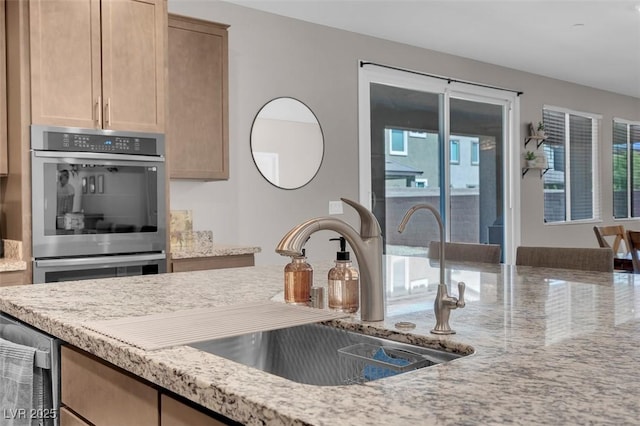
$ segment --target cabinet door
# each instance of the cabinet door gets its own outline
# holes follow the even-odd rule
[[[70,411],[66,407],[62,407],[59,412],[60,426],[91,426],[83,420]]]
[[[64,345],[61,349],[61,395],[62,403],[96,426],[126,425],[145,426],[157,426],[159,422],[158,403],[158,391],[138,380],[85,353]]]
[[[181,272],[230,268],[252,266],[254,266],[255,262],[253,254],[244,254],[240,255],[232,255],[212,257],[177,259],[172,259],[172,272]]]
[[[8,172],[8,162],[7,157],[8,153],[7,148],[7,120],[6,109],[7,105],[6,101],[7,97],[6,88],[6,39],[5,16],[5,0],[0,0],[0,175],[6,175]]]
[[[161,406],[161,421],[160,426],[219,426],[227,424],[220,421],[190,407],[162,393],[160,402]]]
[[[168,35],[168,99],[169,107],[167,132],[170,178],[200,179],[204,180],[225,179],[229,178],[228,161],[228,40],[227,26],[200,20],[170,15]]]
[[[102,43],[103,127],[109,129],[154,132],[163,132],[165,120],[165,88],[166,68],[165,64],[166,4],[165,0],[102,0]]]
[[[36,124],[43,124],[92,128],[99,127],[100,75],[100,0],[53,1],[49,0],[31,0],[29,4],[30,24],[30,49],[31,70],[32,122]]]

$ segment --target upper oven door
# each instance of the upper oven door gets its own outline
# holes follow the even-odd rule
[[[82,152],[32,151],[32,227],[33,257],[37,258],[165,251],[166,246],[165,177],[164,157],[152,156]]]

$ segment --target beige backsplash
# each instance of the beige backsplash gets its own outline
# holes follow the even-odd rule
[[[3,240],[4,246],[4,258],[7,259],[18,260],[22,260],[22,242],[13,240]]]
[[[200,255],[205,255],[213,251],[213,233],[211,230],[199,231],[193,231],[192,210],[171,210],[170,215],[170,251],[173,253],[182,253],[186,252],[191,253],[197,253]]]

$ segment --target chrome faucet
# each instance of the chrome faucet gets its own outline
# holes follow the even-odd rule
[[[455,334],[455,331],[450,328],[449,323],[449,319],[451,310],[459,308],[464,308],[465,305],[464,296],[465,285],[463,281],[458,283],[459,299],[449,295],[445,281],[445,252],[444,229],[443,223],[440,215],[437,209],[431,205],[427,204],[418,204],[411,208],[407,211],[398,228],[398,232],[402,233],[407,223],[414,212],[420,209],[427,209],[433,213],[438,223],[440,235],[439,265],[440,271],[440,280],[434,305],[434,311],[436,318],[436,324],[431,333],[444,335],[447,334]]]
[[[301,254],[303,245],[314,232],[321,230],[332,230],[343,236],[352,248],[357,260],[360,271],[360,305],[362,321],[384,321],[384,292],[382,272],[382,262],[383,258],[381,229],[378,222],[374,215],[362,205],[342,197],[341,200],[355,209],[361,218],[360,234],[353,227],[339,219],[331,217],[320,217],[311,219],[296,226],[286,233],[276,248],[276,252],[284,256],[297,256]]]

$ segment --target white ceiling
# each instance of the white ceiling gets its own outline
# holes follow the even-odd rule
[[[640,98],[640,12],[637,8],[640,0],[605,0],[593,1],[571,0],[319,0],[226,0],[232,3],[306,21],[486,62]]]

